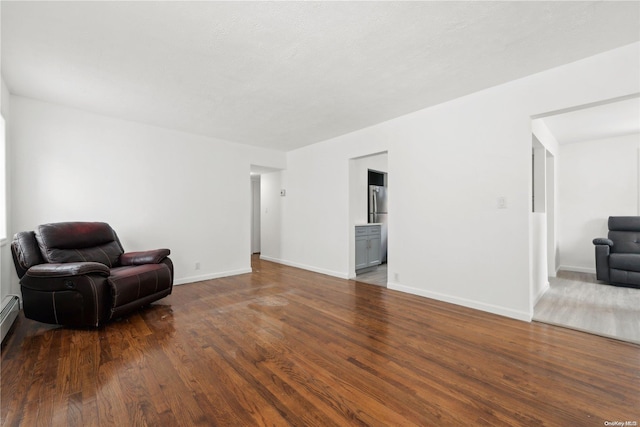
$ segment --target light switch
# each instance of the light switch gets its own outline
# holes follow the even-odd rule
[[[501,196],[497,198],[497,208],[500,209],[506,209],[507,207],[507,202],[506,197],[502,196]]]

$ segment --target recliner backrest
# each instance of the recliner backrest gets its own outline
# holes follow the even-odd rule
[[[609,232],[607,237],[615,243],[611,249],[611,253],[640,253],[640,216],[621,216],[619,217],[609,217],[608,224]]]
[[[99,222],[63,222],[57,223],[44,224],[37,227],[35,234],[41,253],[45,261],[51,263],[82,262],[96,262],[101,263],[111,268],[117,266],[121,255],[124,251],[115,232],[107,223]]]
[[[20,279],[25,275],[27,270],[31,267],[45,262],[41,253],[33,231],[25,231],[16,233],[11,244],[11,250],[17,275]]]

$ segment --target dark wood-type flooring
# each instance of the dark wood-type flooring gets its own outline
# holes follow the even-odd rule
[[[1,424],[19,426],[260,426],[264,425],[327,426],[367,425],[376,426],[604,426],[606,421],[640,421],[640,346],[554,326],[514,320],[358,282],[344,280],[254,259],[254,273],[175,287],[172,295],[133,315],[95,330],[76,330],[35,323],[20,315],[1,352]]]

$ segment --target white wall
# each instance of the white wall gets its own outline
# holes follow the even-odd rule
[[[11,237],[10,228],[9,206],[7,206],[7,213],[6,224],[8,232],[7,239],[0,240],[0,304],[8,294],[19,294],[19,288],[16,284],[12,283],[12,275],[15,275],[13,268],[13,263],[10,250],[10,243]],[[4,158],[5,162],[4,168],[6,183],[6,193],[8,199],[11,193],[9,186],[9,175],[11,166],[9,161],[10,151],[11,128],[10,111],[10,95],[7,87],[2,79],[0,79],[0,106],[2,114],[5,120],[6,130],[7,145]]]
[[[280,168],[284,166],[285,157],[283,153],[240,145],[204,137],[106,117],[20,97],[11,96],[12,152],[11,159],[13,166],[12,231],[30,230],[40,223],[77,220],[109,222],[116,231],[127,251],[167,247],[171,249],[178,284],[250,271],[250,233],[251,197],[249,173],[251,163]],[[196,271],[195,262],[200,262],[200,269]]]
[[[638,191],[640,133],[621,137],[575,143],[560,146],[559,191],[560,206],[559,211],[559,255],[560,269],[585,272],[595,272],[595,251],[591,240],[596,237],[606,237],[608,231],[607,222],[608,216],[627,215],[640,215],[638,208]]]
[[[531,166],[531,117],[543,113],[640,92],[639,43],[622,48],[467,96],[359,131],[287,153],[288,169],[282,173],[287,195],[282,207],[281,262],[348,278],[349,268],[349,159],[386,150],[389,156],[389,173],[393,181],[393,213],[389,226],[389,277],[396,278],[389,286],[396,289],[526,320],[532,316],[530,256]],[[507,209],[497,209],[498,197],[506,198]]]
[[[533,158],[533,189],[532,212],[530,215],[530,234],[529,236],[530,246],[531,302],[532,308],[548,287],[547,240],[547,168],[547,151],[534,133],[532,146]]]
[[[348,267],[348,257],[345,252],[334,253],[336,240],[340,241],[340,245],[346,244],[349,231],[347,214],[348,194],[348,160],[344,159],[337,165],[331,152],[326,152],[322,143],[310,146],[302,152],[287,153],[287,170],[282,172],[281,188],[286,189],[286,197],[280,197],[281,209],[280,257],[274,260],[290,265],[345,278]],[[297,158],[301,153],[305,160]]]
[[[280,188],[287,189],[286,197],[280,197],[279,192],[271,192],[272,202],[264,201],[269,195],[263,192],[263,203],[280,204],[280,218],[271,220],[281,225],[277,250],[272,252],[266,249],[266,238],[263,233],[263,258],[325,274],[345,278],[349,278],[350,236],[352,226],[349,209],[350,175],[350,159],[385,152],[389,142],[386,136],[372,128],[359,131],[339,138],[347,142],[343,146],[332,140],[319,143],[287,153],[287,169],[279,173],[280,179]]]
[[[547,267],[549,277],[556,277],[558,261],[557,257],[559,252],[558,248],[556,220],[557,218],[557,167],[556,156],[547,151],[546,183],[547,195],[546,193],[547,207],[546,217],[547,227]]]
[[[534,219],[534,214],[532,214],[532,222],[531,227],[539,230],[535,233],[532,233],[532,239],[540,240],[545,238],[546,242],[546,272],[544,278],[545,283],[543,287],[542,281],[532,283],[533,304],[543,295],[548,283],[547,276],[555,277],[558,263],[558,255],[559,251],[558,244],[557,231],[558,181],[557,177],[559,145],[556,139],[547,126],[543,119],[537,119],[532,121],[532,132],[536,139],[544,148],[546,152],[545,171],[545,209],[544,228],[539,228],[540,221]],[[542,277],[543,272],[538,270],[538,275]],[[532,248],[532,254],[537,252]],[[535,220],[539,224],[534,224]]]
[[[531,213],[530,238],[531,248],[530,252],[531,256],[531,288],[530,292],[531,296],[530,304],[532,309],[540,298],[549,287],[547,261],[547,216],[543,213]]]

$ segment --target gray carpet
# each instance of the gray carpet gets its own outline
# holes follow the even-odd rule
[[[559,272],[558,277],[550,279],[550,287],[535,306],[533,320],[565,327],[613,338],[640,344],[640,289],[618,287],[597,283],[593,275],[586,275],[581,273]]]

